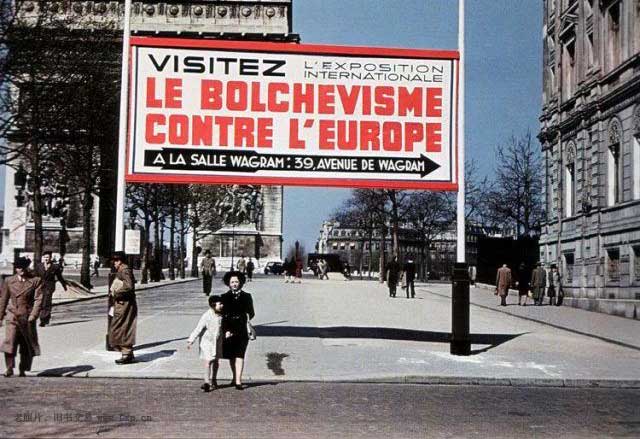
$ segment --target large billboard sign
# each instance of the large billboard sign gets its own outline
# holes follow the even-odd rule
[[[126,180],[132,182],[227,183],[446,190],[457,190],[457,103],[458,51],[444,51],[305,45],[281,43],[172,39],[133,37],[131,41],[131,85]]]

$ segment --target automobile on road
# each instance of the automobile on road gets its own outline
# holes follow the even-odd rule
[[[265,267],[264,269],[264,273],[265,275],[272,274],[278,275],[283,274],[284,270],[284,265],[280,262],[268,262]]]

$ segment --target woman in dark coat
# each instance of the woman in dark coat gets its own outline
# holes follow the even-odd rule
[[[255,316],[252,298],[250,294],[243,291],[242,288],[246,279],[243,273],[236,271],[230,271],[224,275],[223,282],[231,289],[222,295],[223,311],[223,317],[222,326],[225,333],[225,337],[223,341],[223,357],[229,360],[230,365],[233,376],[233,383],[238,390],[242,390],[242,376],[244,364],[244,359],[249,339],[248,322]]]
[[[25,371],[30,371],[34,356],[40,355],[36,324],[43,302],[43,284],[41,278],[33,276],[28,269],[31,262],[28,258],[21,257],[15,262],[16,274],[7,278],[3,283],[0,295],[0,326],[2,326],[5,315],[7,316],[5,338],[0,348],[5,354],[6,371],[3,376],[8,377],[12,376],[18,347],[20,348],[20,357],[19,376],[25,376]]]

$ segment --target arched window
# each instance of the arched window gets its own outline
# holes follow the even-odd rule
[[[614,117],[609,124],[608,131],[608,136],[609,144],[607,152],[607,205],[612,206],[622,201],[621,166],[621,140],[622,132],[620,120]]]

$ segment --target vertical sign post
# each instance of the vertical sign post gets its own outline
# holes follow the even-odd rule
[[[468,269],[465,259],[466,229],[465,224],[465,184],[464,173],[465,139],[464,135],[465,83],[464,77],[465,55],[464,42],[465,38],[464,27],[464,0],[459,0],[458,30],[459,62],[459,86],[458,95],[459,101],[458,124],[458,159],[457,163],[458,181],[457,204],[457,259],[452,278],[452,333],[450,345],[450,353],[454,355],[470,355],[471,347],[469,333],[469,301],[469,280]]]
[[[124,5],[124,15],[122,57],[121,82],[120,105],[119,130],[117,176],[116,212],[115,251],[122,251],[124,244],[124,221],[125,189],[126,148],[128,112],[127,113],[128,101],[129,63],[130,20],[131,0],[125,0]]]

